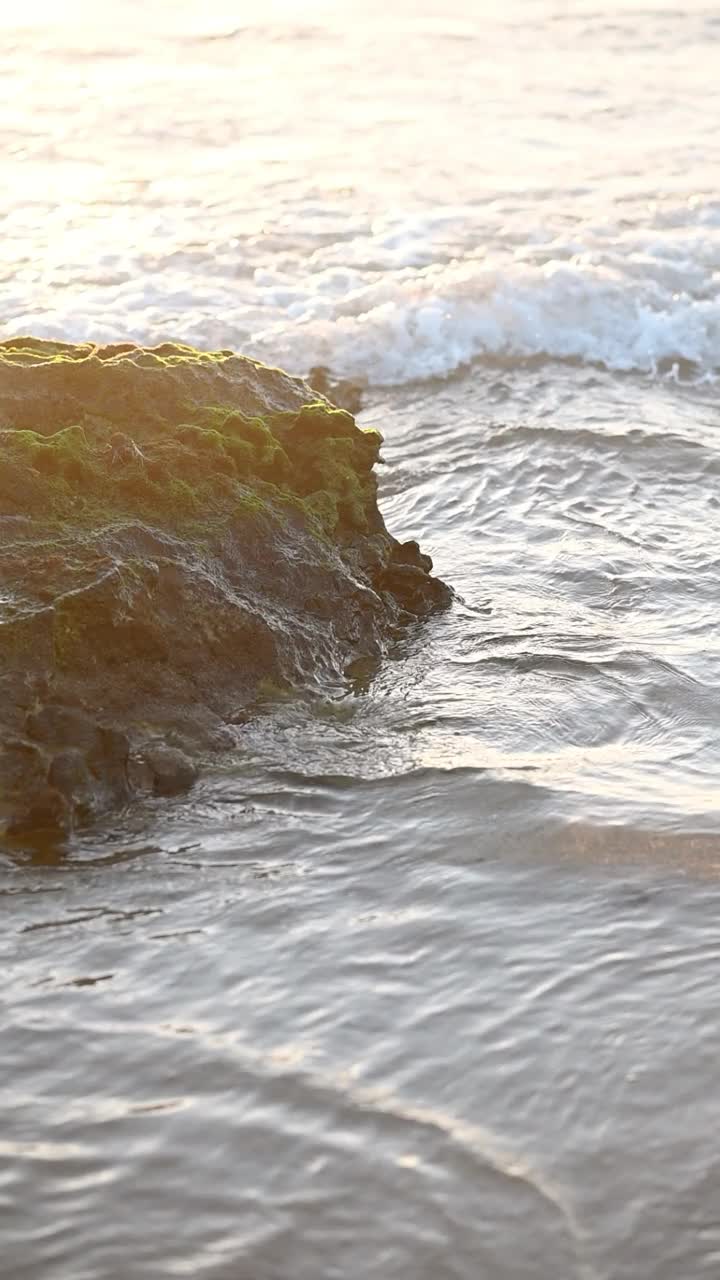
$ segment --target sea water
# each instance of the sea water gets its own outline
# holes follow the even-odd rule
[[[273,704],[247,726],[244,744],[182,802],[157,801],[79,840],[53,866],[0,857],[3,974],[0,1272],[16,1280],[167,1280],[319,1280],[699,1280],[720,1273],[720,1032],[717,991],[720,893],[720,552],[720,195],[720,15],[709,2],[408,0],[322,3],[130,0],[104,10],[72,0],[2,11],[0,54],[5,107],[0,119],[0,332],[86,340],[180,341],[238,349],[301,373],[321,362],[367,386],[361,422],[382,429],[381,507],[394,534],[418,538],[457,593],[454,609],[412,629],[368,684]]]

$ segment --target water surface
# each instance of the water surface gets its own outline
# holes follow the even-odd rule
[[[382,508],[393,533],[418,537],[459,593],[454,610],[414,629],[367,681],[265,706],[248,724],[242,750],[211,771],[185,802],[156,801],[76,841],[61,857],[0,853],[0,950],[4,972],[0,1225],[4,1269],[16,1280],[411,1278],[415,1280],[701,1280],[720,1271],[720,1031],[717,1008],[720,732],[718,423],[720,206],[716,192],[719,22],[713,6],[540,0],[306,4],[128,3],[120,16],[75,3],[3,17],[2,70],[11,105],[0,123],[0,330],[81,339],[179,340],[242,349],[302,372],[320,361],[368,383],[363,422],[383,429]]]

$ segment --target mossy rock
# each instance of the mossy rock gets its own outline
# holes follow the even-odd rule
[[[125,347],[66,346],[29,339],[0,344],[0,442],[0,514],[31,514],[48,522],[105,523],[133,517],[152,518],[172,527],[210,516],[232,520],[247,507],[249,489],[266,508],[279,496],[302,504],[310,529],[329,537],[340,529],[366,531],[374,525],[375,487],[371,472],[381,443],[377,432],[360,431],[350,415],[319,401],[261,414],[237,407],[230,374],[263,368],[226,353],[202,353],[170,344],[148,351]],[[217,393],[224,379],[228,404],[191,399],[187,392]],[[3,397],[1,387],[7,376],[25,393],[20,400]],[[55,403],[60,422],[49,421],[51,392],[57,384]],[[161,405],[157,392],[157,379],[166,390]]]
[[[0,829],[23,841],[36,827],[65,833],[149,785],[152,795],[165,796],[195,774],[195,758],[235,740],[229,726],[242,724],[242,707],[272,704],[268,691],[336,685],[357,662],[375,664],[402,621],[448,603],[449,591],[429,575],[430,561],[408,543],[403,550],[388,533],[378,508],[374,468],[381,442],[379,432],[360,429],[350,414],[317,397],[302,380],[226,351],[202,352],[171,342],[148,350],[121,343],[103,347],[18,338],[0,344]]]

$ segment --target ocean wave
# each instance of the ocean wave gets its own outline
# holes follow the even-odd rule
[[[720,299],[678,290],[674,280],[666,285],[654,274],[626,271],[583,259],[569,262],[551,261],[541,266],[518,264],[491,268],[477,263],[453,263],[445,267],[395,273],[334,296],[320,290],[307,300],[291,326],[281,318],[253,336],[256,352],[301,367],[304,361],[329,363],[342,374],[364,377],[377,386],[446,376],[482,357],[512,362],[538,357],[601,365],[613,371],[654,374],[678,365],[713,374],[720,366]]]
[[[538,228],[525,214],[501,224],[499,214],[459,207],[368,222],[357,214],[312,202],[288,224],[223,242],[175,246],[165,251],[103,255],[76,280],[56,275],[51,304],[10,274],[2,290],[6,321],[0,328],[2,335],[31,330],[42,336],[109,341],[129,337],[146,344],[172,338],[202,346],[232,347],[302,373],[317,363],[380,387],[449,376],[476,361],[560,360],[600,366],[616,372],[669,373],[713,379],[720,368],[720,226],[717,203],[709,200],[680,206],[658,205],[644,225],[637,218],[596,225],[579,222],[560,236],[555,228]]]

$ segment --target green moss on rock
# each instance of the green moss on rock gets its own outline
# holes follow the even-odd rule
[[[301,406],[297,412],[245,413],[232,404],[206,403],[172,395],[172,383],[164,406],[140,398],[144,375],[215,371],[232,358],[226,353],[202,353],[172,344],[143,352],[123,346],[100,349],[87,345],[71,347],[24,338],[0,345],[0,366],[39,373],[67,390],[66,372],[70,370],[76,421],[65,421],[73,407],[62,394],[57,396],[57,422],[48,421],[48,406],[41,396],[35,424],[32,420],[32,396],[21,404],[22,425],[0,423],[0,514],[28,514],[48,522],[107,522],[132,517],[159,520],[171,527],[193,520],[224,518],[230,522],[250,510],[267,509],[275,499],[293,499],[320,534],[369,530],[373,520],[376,493],[372,470],[381,443],[378,433],[359,430],[350,415],[320,402]],[[117,397],[108,396],[107,382],[117,384]]]

